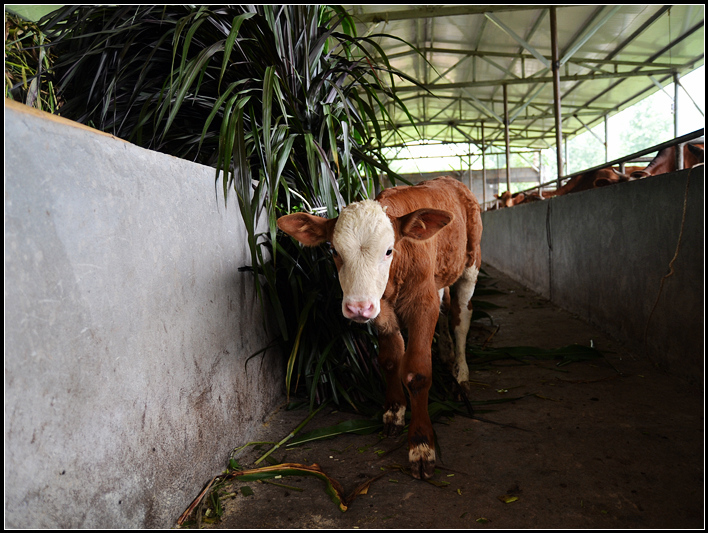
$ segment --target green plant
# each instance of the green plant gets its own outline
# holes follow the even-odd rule
[[[388,120],[387,105],[405,108],[394,91],[396,77],[411,79],[391,67],[374,37],[357,37],[350,17],[339,7],[304,5],[280,6],[64,6],[40,20],[57,56],[54,78],[64,101],[60,113],[146,147],[214,166],[224,195],[235,194],[248,235],[254,271],[264,280],[262,299],[269,301],[284,339],[288,339],[288,387],[301,387],[310,396],[310,407],[328,397],[354,407],[380,394],[381,380],[376,369],[372,336],[366,328],[352,329],[341,316],[337,294],[339,288],[327,249],[302,249],[288,238],[277,236],[276,219],[287,211],[304,210],[335,216],[344,205],[373,195],[380,186],[381,173],[396,181],[381,155],[381,122]]]
[[[36,24],[6,12],[5,69],[5,98],[21,102],[31,107],[54,113],[58,107],[56,95],[51,80],[42,86],[43,73],[51,71],[54,58],[50,49],[46,47],[47,42],[44,35]]]

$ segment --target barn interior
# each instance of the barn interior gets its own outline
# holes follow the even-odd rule
[[[397,95],[409,114],[389,100],[383,103],[396,125],[381,135],[386,154],[403,168],[402,176],[411,183],[450,173],[469,186],[483,206],[482,274],[476,305],[486,313],[472,324],[467,347],[501,355],[471,366],[473,375],[463,389],[472,412],[439,416],[434,424],[440,461],[434,478],[425,483],[410,476],[406,436],[388,440],[366,431],[367,417],[326,404],[314,414],[285,408],[279,353],[249,358],[267,344],[255,293],[243,280],[247,244],[239,232],[238,204],[214,211],[213,169],[149,151],[6,100],[6,462],[6,526],[14,528],[341,528],[414,529],[491,528],[696,529],[705,527],[704,165],[668,173],[502,208],[495,196],[527,187],[530,193],[552,192],[582,173],[610,166],[645,165],[665,146],[703,142],[703,126],[686,130],[680,118],[689,115],[704,123],[704,95],[686,90],[680,80],[704,65],[704,5],[346,5],[359,34],[386,53],[391,65],[416,81],[396,79]],[[672,132],[628,153],[616,153],[613,119],[647,97],[664,93]],[[275,463],[320,466],[266,479],[222,476],[225,461],[247,467]],[[580,169],[568,156],[568,143],[586,133],[600,161]],[[445,148],[447,156],[440,168],[422,167],[429,148]],[[5,6],[40,10],[37,17],[58,6]],[[326,440],[317,432],[338,434]]]
[[[703,458],[704,314],[703,280],[704,198],[702,165],[691,169],[498,210],[494,195],[511,189],[515,182],[537,182],[537,191],[555,189],[586,168],[569,172],[565,159],[567,141],[604,123],[605,131],[590,140],[602,155],[601,166],[647,165],[663,142],[702,142],[703,131],[681,131],[677,117],[682,113],[703,113],[702,104],[681,109],[675,100],[673,135],[616,158],[609,156],[607,119],[656,92],[673,85],[679,95],[681,76],[703,65],[704,7],[700,5],[544,6],[347,5],[361,35],[368,35],[387,53],[392,65],[420,82],[397,81],[397,92],[413,120],[390,105],[397,126],[382,136],[395,158],[416,158],[424,144],[457,146],[461,168],[454,174],[470,187],[484,206],[483,266],[501,295],[482,298],[495,304],[490,323],[476,323],[469,341],[492,347],[592,345],[602,350],[604,360],[570,365],[566,376],[552,375],[560,368],[507,363],[477,371],[467,391],[471,400],[533,394],[533,403],[520,400],[473,421],[459,416],[436,425],[443,456],[437,485],[416,482],[400,470],[407,463],[402,443],[352,435],[279,452],[279,460],[319,464],[349,490],[384,470],[383,479],[361,493],[343,515],[325,498],[314,502],[311,492],[323,489],[314,479],[304,490],[262,486],[247,504],[227,505],[220,527],[299,527],[456,528],[460,527],[565,528],[703,527],[704,523],[704,461],[690,461],[693,452]],[[304,415],[281,411],[264,428],[264,440],[277,440],[299,424]],[[307,429],[332,427],[351,418],[330,408],[316,417]],[[541,174],[538,152],[554,147],[555,167]],[[450,172],[442,170],[404,174],[413,183]],[[530,163],[523,168],[504,165],[514,153]],[[375,37],[379,33],[393,35],[407,42]],[[277,501],[279,513],[269,512]],[[227,493],[244,484],[236,482]]]
[[[703,316],[703,167],[497,210],[495,195],[512,188],[513,182],[537,182],[537,190],[557,188],[582,170],[568,172],[563,149],[567,141],[604,122],[605,136],[593,134],[604,165],[646,164],[658,149],[653,145],[615,160],[609,156],[607,119],[672,83],[678,95],[681,75],[703,65],[703,6],[365,6],[348,6],[361,35],[368,35],[385,51],[393,66],[419,81],[417,85],[401,79],[397,92],[413,119],[390,107],[397,126],[382,136],[394,157],[415,158],[422,145],[461,145],[459,178],[470,187],[484,206],[483,265],[499,295],[485,298],[495,305],[489,322],[472,327],[470,342],[497,347],[522,345],[555,348],[575,344],[598,346],[604,360],[571,365],[566,376],[557,376],[557,366],[504,364],[477,370],[467,390],[470,399],[533,395],[533,402],[518,401],[471,421],[459,416],[436,425],[443,457],[437,484],[416,483],[405,471],[405,452],[380,438],[349,435],[279,451],[282,461],[317,463],[355,495],[357,485],[383,471],[383,479],[361,491],[343,515],[327,500],[314,501],[311,492],[321,490],[319,481],[293,488],[261,487],[247,504],[227,505],[220,527],[458,528],[462,527],[569,528],[700,527],[704,526],[703,461],[691,462],[690,454],[703,452],[704,321]],[[302,415],[281,411],[264,427],[264,440],[277,440],[299,424]],[[656,139],[655,146],[672,140],[702,142],[703,130],[681,132],[677,115],[697,111],[674,106],[674,138]],[[534,153],[557,146],[555,174],[543,179]],[[351,417],[328,409],[313,420],[307,429],[333,427]],[[500,153],[506,162],[516,153],[530,163],[525,169],[492,164]],[[447,172],[442,170],[405,174],[412,184]],[[414,46],[392,39],[375,37],[380,33],[393,35]],[[224,492],[234,492],[242,484],[237,482]],[[277,501],[279,513],[269,511]]]

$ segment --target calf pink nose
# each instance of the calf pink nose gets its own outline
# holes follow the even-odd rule
[[[375,308],[374,303],[366,301],[356,301],[352,302],[345,303],[346,314],[347,318],[354,319],[368,319],[372,318],[375,312]]]

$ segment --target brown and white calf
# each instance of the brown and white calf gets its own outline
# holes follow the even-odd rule
[[[428,394],[432,380],[431,346],[444,292],[452,285],[451,318],[456,343],[453,371],[458,382],[468,381],[469,373],[465,357],[465,347],[472,311],[471,301],[481,263],[480,244],[482,228],[479,204],[473,194],[461,182],[449,177],[442,177],[413,186],[396,187],[384,190],[375,199],[357,202],[345,207],[337,218],[326,219],[302,213],[291,214],[278,219],[279,228],[308,247],[330,242],[343,293],[342,312],[346,318],[359,322],[373,321],[379,335],[379,362],[386,379],[384,433],[389,436],[399,435],[405,426],[406,397],[403,386],[408,390],[411,406],[411,419],[408,435],[411,470],[416,479],[432,478],[435,461],[435,446],[432,426],[428,413]],[[404,346],[401,328],[408,330],[408,346]]]

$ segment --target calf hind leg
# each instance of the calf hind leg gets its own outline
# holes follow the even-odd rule
[[[439,290],[440,302],[440,311],[437,324],[437,345],[439,358],[445,365],[451,368],[454,364],[455,357],[454,350],[453,341],[451,336],[449,323],[450,295],[449,287]]]
[[[469,371],[466,359],[466,343],[472,315],[472,306],[471,299],[473,295],[479,273],[479,269],[474,265],[465,269],[462,275],[454,285],[454,292],[451,303],[452,320],[452,324],[455,340],[455,360],[453,368],[453,375],[459,383],[469,380]]]

